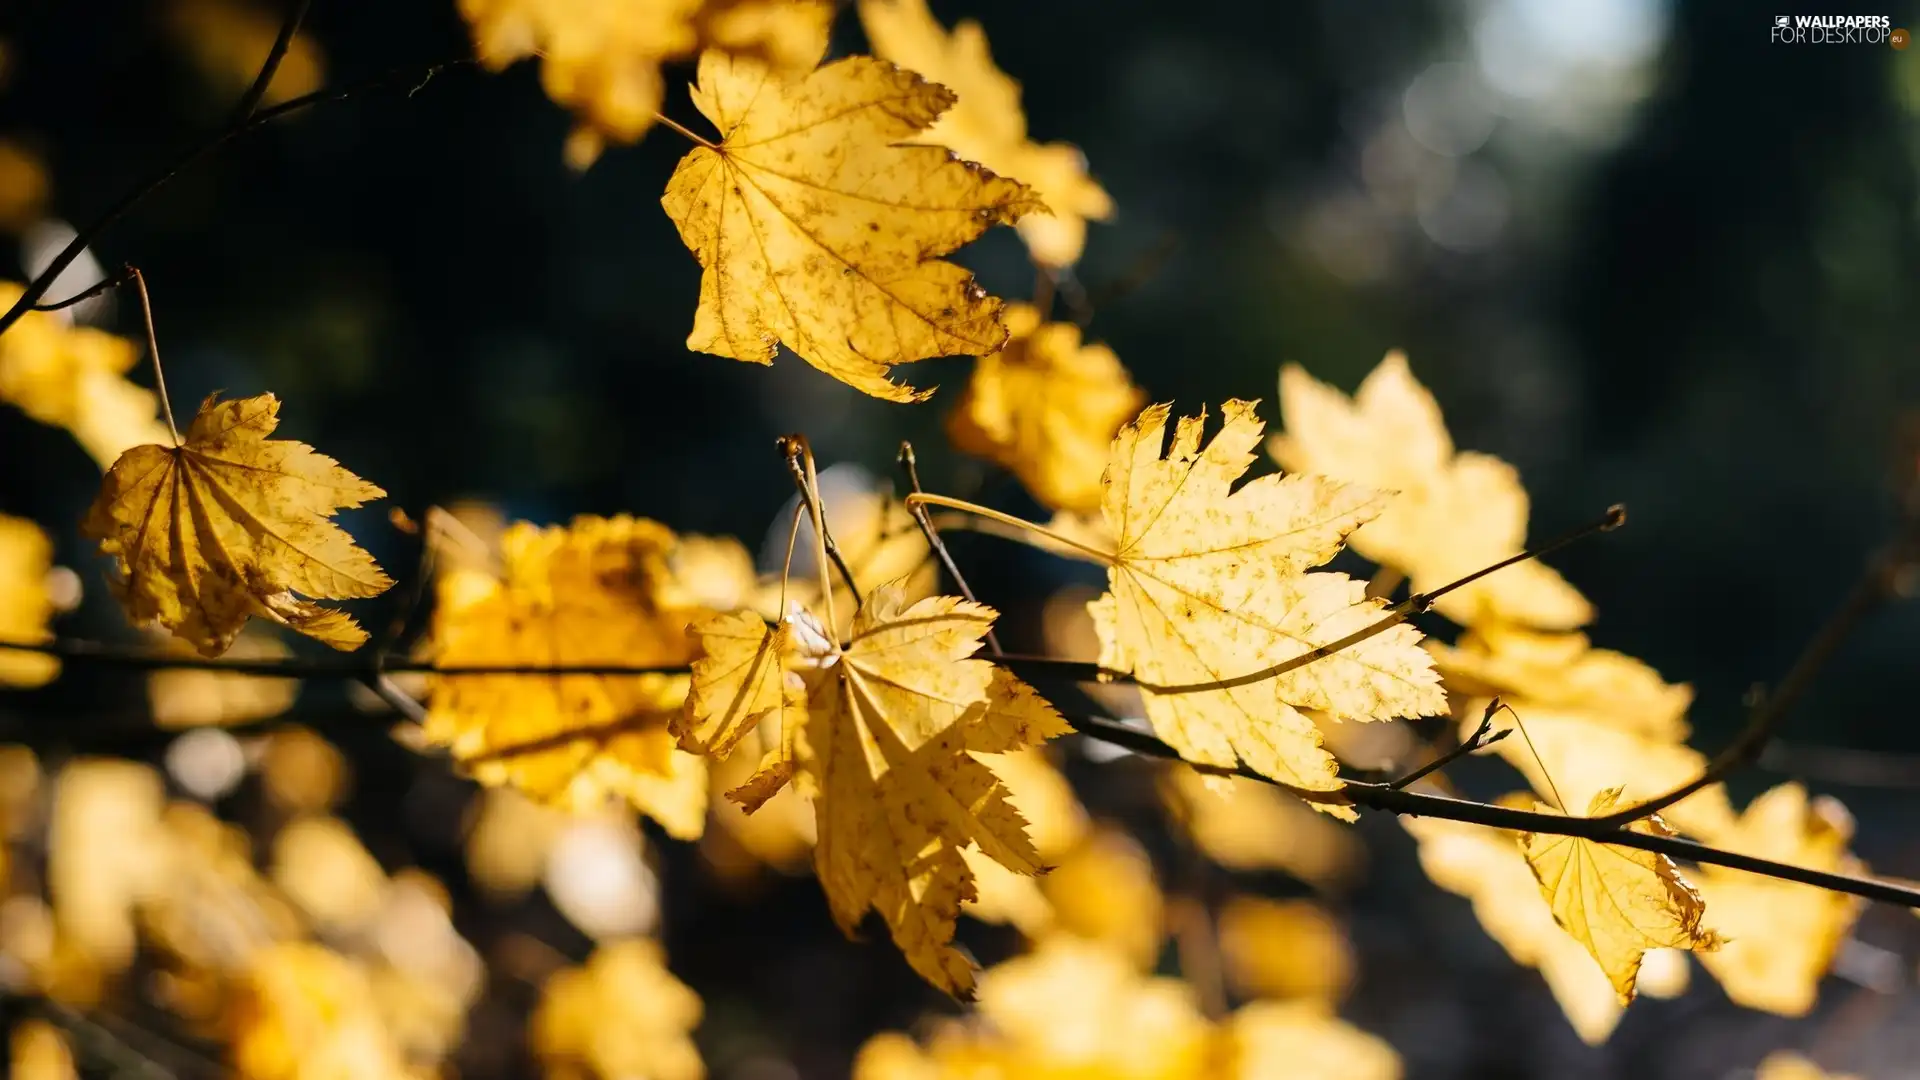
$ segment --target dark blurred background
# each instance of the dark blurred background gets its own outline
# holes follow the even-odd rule
[[[1110,343],[1152,396],[1189,409],[1232,396],[1271,398],[1283,361],[1349,389],[1393,346],[1437,393],[1459,444],[1514,461],[1533,495],[1536,538],[1625,502],[1631,525],[1556,560],[1601,609],[1593,636],[1697,687],[1696,746],[1719,747],[1737,726],[1747,687],[1776,677],[1887,532],[1919,432],[1920,50],[1769,45],[1772,9],[1726,0],[1319,0],[1315,3],[939,0],[936,15],[982,21],[999,65],[1022,81],[1034,136],[1079,143],[1120,212],[1093,232],[1076,280],[1093,304],[1089,336]],[[561,159],[570,120],[524,63],[498,76],[455,67],[411,94],[386,89],[300,113],[187,170],[111,230],[94,254],[146,272],[177,409],[214,389],[281,396],[285,435],[319,445],[410,508],[476,495],[535,522],[623,510],[756,544],[791,490],[772,440],[804,430],[825,463],[851,461],[888,476],[899,439],[915,439],[930,484],[1029,510],[1015,484],[947,451],[939,425],[967,371],[960,360],[923,363],[910,377],[943,392],[919,407],[866,399],[788,355],[767,370],[685,350],[700,272],[657,203],[684,141],[663,129],[575,174]],[[1819,1046],[1871,1076],[1913,1075],[1920,925],[1902,911],[1871,911],[1859,930],[1872,978],[1834,979],[1815,1019],[1795,1023],[1731,1008],[1705,978],[1679,1002],[1642,1002],[1603,1049],[1581,1048],[1532,973],[1513,967],[1454,899],[1426,886],[1399,831],[1373,821],[1372,878],[1350,911],[1364,970],[1348,1015],[1397,1044],[1414,1076],[1734,1076],[1774,1045]],[[192,61],[153,4],[5,0],[0,131],[45,159],[54,217],[86,224],[144,174],[226,120],[240,87]],[[815,1075],[834,1075],[866,1034],[942,1006],[885,947],[841,943],[810,880],[788,883],[765,936],[739,933],[667,854],[666,937],[676,970],[708,999],[712,1073],[729,1077],[726,1038],[766,1039]],[[1835,659],[1783,733],[1791,743],[1919,755],[1920,606],[1877,615]],[[0,410],[0,510],[45,524],[89,590],[64,632],[109,638],[125,632],[74,529],[99,474],[65,433]],[[470,47],[451,1],[317,2],[308,25],[333,87],[465,55]],[[1881,871],[1920,877],[1920,778],[1893,756],[1890,787],[1812,775],[1860,816],[1859,852]],[[1079,571],[985,540],[958,551],[1028,645],[1041,598]],[[455,785],[399,757],[364,767],[354,814],[376,821],[421,785]],[[961,255],[1000,296],[1031,296],[1034,277],[1016,236],[1003,229]],[[438,825],[374,843],[376,854],[459,878],[456,844]],[[513,1032],[481,1033],[460,1062],[464,1076],[513,1073]],[[351,526],[390,568],[414,557],[375,507]],[[1910,2],[1871,9],[1796,0],[1793,13],[1892,14],[1895,27],[1920,23]],[[48,708],[119,694],[110,681],[41,695]],[[138,314],[123,298],[101,323],[135,334]],[[850,13],[836,27],[837,52],[864,48]],[[691,121],[680,67],[665,111]],[[1735,787],[1737,803],[1778,776],[1757,773]],[[1870,1007],[1851,995],[1879,977]]]

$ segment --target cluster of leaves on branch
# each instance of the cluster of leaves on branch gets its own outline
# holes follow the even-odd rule
[[[1551,815],[1605,816],[1689,782],[1708,762],[1686,743],[1690,694],[1636,659],[1590,645],[1588,600],[1537,559],[1451,585],[1526,548],[1529,501],[1511,465],[1453,446],[1434,399],[1392,353],[1350,398],[1290,365],[1279,376],[1284,432],[1268,437],[1252,401],[1185,416],[1147,400],[1114,353],[1034,304],[1006,304],[942,257],[998,224],[1015,224],[1043,270],[1069,268],[1112,205],[1073,146],[1030,140],[1015,83],[993,65],[977,24],[945,31],[920,0],[861,0],[858,14],[877,55],[821,61],[835,7],[820,0],[460,0],[481,57],[492,67],[535,56],[548,94],[580,116],[567,152],[577,165],[648,132],[668,107],[662,65],[696,61],[692,103],[715,128],[679,162],[661,202],[700,267],[688,348],[765,364],[784,347],[835,380],[892,402],[926,399],[893,369],[931,356],[979,357],[948,423],[957,447],[1008,469],[1055,518],[1040,525],[942,496],[831,500],[797,450],[808,573],[760,578],[744,545],[627,515],[485,529],[441,510],[416,523],[433,563],[433,619],[413,658],[432,662],[421,716],[397,730],[489,787],[468,856],[483,886],[511,895],[543,877],[566,915],[603,944],[584,966],[547,965],[529,1039],[556,1076],[696,1078],[699,1003],[637,922],[568,894],[549,872],[577,819],[637,853],[634,810],[726,865],[811,866],[843,931],[875,912],[915,972],[980,1008],[921,1039],[882,1034],[861,1052],[856,1076],[1398,1077],[1395,1052],[1334,1015],[1353,962],[1338,923],[1322,906],[1239,895],[1217,913],[1163,890],[1140,846],[1084,809],[1043,745],[1072,727],[988,647],[996,609],[937,589],[919,514],[952,509],[1107,571],[1106,589],[1076,606],[1116,712],[1134,710],[1185,762],[1157,773],[1159,794],[1192,851],[1226,869],[1277,869],[1316,885],[1341,880],[1352,863],[1353,746],[1418,717],[1442,717],[1469,743],[1483,717],[1525,732],[1486,744],[1529,788],[1499,801]],[[57,831],[44,888],[21,890],[20,918],[0,918],[0,942],[38,994],[87,1007],[148,948],[161,955],[169,1005],[248,1077],[403,1076],[439,1070],[483,981],[476,951],[455,931],[439,884],[414,870],[388,875],[330,809],[339,792],[283,793],[264,872],[248,834],[165,792],[154,770],[128,761],[78,759],[44,781],[29,754],[9,761],[31,798],[6,808],[10,837],[43,787]],[[351,652],[368,633],[330,602],[377,596],[394,583],[332,518],[384,494],[331,459],[274,433],[281,404],[271,395],[205,403],[180,436],[155,394],[126,379],[140,347],[54,312],[30,311],[0,337],[0,398],[73,434],[107,471],[83,530],[115,564],[111,583],[129,618],[207,657],[285,652],[246,627],[257,618]],[[1420,818],[1405,822],[1435,883],[1469,898],[1491,937],[1546,980],[1582,1038],[1603,1041],[1637,991],[1678,993],[1690,951],[1739,1003],[1794,1016],[1808,1011],[1859,906],[1822,890],[1581,838]],[[1817,869],[1855,870],[1845,810],[1787,783],[1737,811],[1716,783],[1631,826]],[[0,633],[14,645],[50,639],[50,543],[34,523],[0,518]],[[233,723],[286,709],[291,687],[236,694],[227,675],[155,679],[155,718],[171,728]],[[1215,939],[1240,1008],[1223,1008],[1195,983],[1150,975],[1170,933],[1185,960],[1193,924]],[[1016,926],[1033,948],[982,973],[953,940],[962,915]],[[0,651],[0,681],[27,687],[55,677],[50,657]],[[271,736],[245,768],[271,773],[274,753],[335,753],[310,732]],[[1399,583],[1462,629],[1451,645],[1423,638]],[[15,1063],[59,1057],[60,1037],[28,1025],[15,1030]],[[1323,567],[1347,547],[1381,568],[1372,583]],[[1781,1058],[1762,1073],[1784,1079],[1812,1066]],[[1283,471],[1252,475],[1262,443]]]

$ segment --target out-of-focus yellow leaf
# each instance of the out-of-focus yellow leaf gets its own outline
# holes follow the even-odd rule
[[[566,814],[536,802],[511,787],[484,788],[479,798],[479,812],[466,836],[465,850],[468,873],[487,895],[502,901],[517,900],[540,882],[553,844],[567,824]]]
[[[1689,684],[1667,684],[1652,667],[1633,657],[1610,650],[1591,648],[1585,634],[1540,632],[1502,624],[1484,624],[1465,633],[1455,647],[1429,641],[1428,646],[1450,687],[1483,700],[1496,695],[1519,711],[1537,706],[1568,713],[1577,713],[1653,740],[1678,743],[1690,733],[1684,718],[1694,695]]]
[[[347,615],[301,598],[346,599],[377,596],[393,583],[330,517],[385,494],[302,443],[267,438],[278,425],[279,401],[270,394],[223,402],[209,395],[180,446],[152,444],[130,448],[111,467],[81,529],[117,561],[122,578],[117,592],[134,623],[154,621],[211,657],[226,651],[250,616],[264,617],[343,650],[358,648],[367,634]]]
[[[281,21],[280,13],[238,0],[171,0],[165,14],[165,23],[173,38],[223,97],[241,93],[251,85],[278,35]],[[317,91],[325,79],[325,62],[321,50],[309,35],[300,32],[294,36],[263,96],[262,104],[274,105]]]
[[[1774,1051],[1762,1061],[1755,1074],[1755,1080],[1862,1080],[1853,1074],[1830,1073],[1820,1068],[1816,1063],[1801,1055],[1790,1051]]]
[[[294,813],[318,813],[326,811],[342,798],[350,779],[350,766],[340,751],[318,733],[303,727],[287,727],[275,731],[268,737],[261,753],[259,769],[265,793],[273,805]]]
[[[0,514],[0,638],[17,643],[40,643],[52,640],[49,624],[55,607],[46,584],[52,568],[52,544],[46,533],[30,520]],[[14,650],[0,650],[0,685],[32,687],[46,684],[59,674],[60,662],[52,656]]]
[[[781,343],[821,370],[869,395],[908,402],[928,394],[889,380],[891,365],[951,354],[984,355],[1000,349],[1007,337],[999,300],[982,291],[969,272],[938,257],[980,236],[987,228],[1042,208],[1029,189],[932,146],[905,145],[954,103],[952,91],[871,57],[845,57],[801,77],[786,76],[758,62],[711,51],[702,56],[693,101],[724,137],[718,145],[699,146],[683,158],[668,184],[662,203],[704,271],[689,349],[769,364]]]
[[[1678,948],[1708,953],[1721,946],[1719,935],[1701,924],[1706,910],[1699,894],[1682,876],[1669,857],[1652,852],[1597,843],[1579,838],[1527,832],[1521,836],[1522,851],[1559,925],[1588,948],[1607,975],[1623,1006],[1632,1001],[1643,953],[1654,948]],[[1588,805],[1586,817],[1601,817],[1623,807],[1619,787],[1597,793]],[[1630,828],[1652,834],[1672,835],[1658,815],[1634,822]],[[1542,812],[1554,812],[1551,807],[1537,806]]]
[[[821,56],[834,10],[831,0],[628,0],[611,4],[598,0],[460,0],[459,9],[469,24],[480,59],[495,71],[528,56],[540,56],[542,84],[551,98],[579,113],[593,153],[583,155],[590,164],[602,139],[631,143],[653,127],[665,93],[660,64],[690,56],[708,47],[763,59],[780,71],[803,75]]]
[[[132,961],[136,947],[135,906],[154,893],[168,872],[168,847],[159,827],[165,789],[160,775],[145,765],[116,759],[82,758],[69,762],[56,777],[49,836],[48,886],[57,932],[110,971],[119,971]]]
[[[1520,965],[1538,968],[1576,1033],[1591,1046],[1605,1042],[1618,1022],[1623,1008],[1609,980],[1587,949],[1558,925],[1513,833],[1427,817],[1404,817],[1400,822],[1418,842],[1422,867],[1437,886],[1470,899],[1476,916],[1487,932]],[[1502,803],[1524,800],[1525,796],[1509,796]]]
[[[19,233],[40,219],[49,195],[50,186],[45,163],[39,154],[15,138],[0,138],[0,232]]]
[[[1386,607],[1345,574],[1306,571],[1334,556],[1347,534],[1374,516],[1386,500],[1379,492],[1313,476],[1266,476],[1240,484],[1263,430],[1250,402],[1230,401],[1223,406],[1224,427],[1202,448],[1203,416],[1183,418],[1163,456],[1169,407],[1153,405],[1116,436],[1105,482],[1104,516],[1117,541],[1108,569],[1110,592],[1090,605],[1102,640],[1101,666],[1135,675],[1144,684],[1183,688],[1180,693],[1141,687],[1155,732],[1193,762],[1231,767],[1242,761],[1257,772],[1300,790],[1326,791],[1338,788],[1337,764],[1304,709],[1324,710],[1344,719],[1367,720],[1445,712],[1445,698],[1416,629],[1403,623],[1331,655],[1272,676],[1215,687],[1220,681],[1248,676],[1333,643],[1380,620]]]
[[[168,442],[167,427],[159,419],[158,397],[126,380],[125,373],[141,355],[134,343],[89,327],[73,327],[62,313],[29,311],[0,338],[0,399],[13,404],[39,422],[67,428],[103,469],[110,465],[125,451],[140,444]],[[24,292],[18,283],[0,281],[0,307],[11,307]]]
[[[511,783],[541,801],[573,809],[592,809],[615,797],[628,801],[681,838],[698,837],[704,825],[706,781],[703,761],[676,749],[668,725],[682,707],[689,680],[683,675],[529,677],[442,674],[432,680],[424,733],[429,742],[448,747],[455,759],[485,784]],[[502,539],[503,576],[484,594],[474,594],[475,582],[463,581],[461,603],[437,609],[433,635],[439,666],[679,666],[694,658],[685,629],[705,609],[664,606],[661,596],[673,580],[669,560],[676,540],[669,529],[646,519],[582,517],[566,528],[515,524]]]
[[[25,1019],[15,1024],[9,1035],[9,1064],[8,1075],[16,1080],[80,1080],[72,1052],[63,1031],[46,1021],[37,1019]]]
[[[1124,959],[1098,945],[1066,938],[1049,938],[1030,955],[1009,960],[986,972],[980,981],[978,1019],[939,1030],[923,1051],[900,1035],[886,1034],[869,1041],[855,1062],[854,1080],[905,1080],[1017,1078],[1021,1080],[1076,1080],[1098,1077],[1120,1080],[1198,1080],[1212,1075],[1215,1033],[1199,1010],[1191,987],[1175,979],[1144,977]]]
[[[1133,385],[1113,350],[1104,345],[1082,345],[1080,327],[1070,323],[1043,323],[1041,313],[1028,304],[1013,304],[1004,313],[1010,336],[1003,350],[979,359],[965,392],[948,419],[948,432],[957,449],[990,459],[1014,472],[1041,503],[1056,510],[1085,513],[1097,510],[1102,498],[1101,476],[1107,464],[1108,449],[1115,432],[1145,404],[1145,394]]]
[[[1429,591],[1523,550],[1530,507],[1515,469],[1495,457],[1471,452],[1456,453],[1435,399],[1412,375],[1403,353],[1389,352],[1351,399],[1292,364],[1282,369],[1280,381],[1281,404],[1287,430],[1268,442],[1273,456],[1289,472],[1318,473],[1396,494],[1385,510],[1352,536],[1355,551],[1406,574],[1414,591]],[[1571,629],[1592,619],[1591,605],[1555,572],[1533,559],[1501,570],[1438,599],[1435,609],[1464,626],[1503,620],[1544,629]]]
[[[559,971],[547,981],[529,1027],[533,1051],[545,1064],[548,1076],[577,1080],[701,1080],[705,1067],[689,1034],[702,1015],[701,998],[667,971],[659,945],[649,940],[629,939],[600,946],[583,966]]]
[[[1237,894],[1221,906],[1217,918],[1217,931],[1226,974],[1241,994],[1252,997],[1335,1000],[1343,996],[1354,979],[1356,961],[1345,930],[1324,907],[1306,899],[1276,900]]]
[[[1126,958],[1142,971],[1152,969],[1166,933],[1166,905],[1146,851],[1129,835],[1114,827],[1097,828],[1041,880],[1041,891],[1053,910],[1052,928],[1066,936],[1098,942],[1118,956]]]
[[[1084,249],[1087,220],[1105,220],[1113,214],[1113,204],[1107,193],[1087,175],[1086,161],[1078,148],[1068,143],[1037,144],[1029,138],[1018,83],[994,65],[982,27],[972,20],[962,20],[949,34],[931,14],[925,0],[861,0],[860,17],[875,54],[953,90],[958,103],[915,140],[949,148],[958,155],[1032,187],[1051,212],[1023,219],[1018,227],[1037,264],[1057,268],[1073,265]]]
[[[1817,1001],[1818,987],[1864,905],[1858,899],[1826,890],[1705,864],[1697,870],[1696,881],[1715,924],[1728,941],[1718,952],[1700,955],[1701,962],[1736,1004],[1788,1016],[1805,1016]],[[1768,790],[1747,806],[1736,826],[1713,841],[1723,849],[1815,870],[1858,875],[1867,868],[1846,850],[1854,831],[1852,816],[1831,797],[1811,798],[1800,784],[1785,783]]]
[[[177,669],[157,671],[148,676],[148,692],[154,725],[170,731],[200,726],[240,724],[276,716],[290,708],[299,692],[300,680],[225,674],[213,671]],[[279,639],[242,631],[227,655],[239,659],[287,659],[292,653]],[[166,647],[183,655],[192,651],[180,638],[169,638]]]
[[[1220,1074],[1238,1080],[1398,1080],[1402,1075],[1401,1059],[1390,1044],[1337,1018],[1323,1002],[1303,1001],[1295,1002],[1255,1002],[1237,1010],[1224,1026],[1231,1071]]]
[[[998,756],[993,768],[1009,792],[1013,803],[1029,821],[1029,834],[1045,864],[1053,866],[1068,858],[1087,835],[1088,819],[1065,776],[1051,763],[1044,749],[1036,748]],[[962,852],[975,878],[977,896],[962,910],[984,921],[1014,925],[1030,938],[1038,937],[1053,921],[1053,909],[1036,878],[1011,871],[972,846]]]
[[[273,881],[321,929],[337,933],[350,932],[369,924],[380,909],[388,885],[387,874],[349,826],[335,817],[305,817],[287,824],[273,839],[270,874]]]
[[[424,1074],[409,1067],[399,1046],[379,1014],[369,973],[362,965],[323,946],[305,942],[288,942],[261,949],[236,986],[236,999],[227,1016],[232,1067],[245,1080],[424,1080]]]
[[[1272,787],[1249,780],[1207,777],[1188,767],[1175,765],[1164,772],[1160,791],[1173,819],[1183,826],[1189,838],[1213,861],[1231,870],[1281,870],[1320,889],[1334,889],[1356,877],[1362,866],[1365,852],[1349,832]]]

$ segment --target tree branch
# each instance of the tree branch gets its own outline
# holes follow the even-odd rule
[[[182,152],[179,156],[142,180],[75,236],[26,287],[10,309],[0,316],[0,335],[13,326],[25,313],[35,308],[61,273],[111,227],[142,201],[172,180],[176,175],[235,138],[268,125],[285,116],[317,104],[338,101],[392,85],[409,85],[409,97],[445,69],[475,62],[468,57],[427,66],[397,69],[347,88],[317,91],[253,113],[244,122],[233,124]],[[87,289],[89,295],[106,286],[103,282]],[[69,299],[48,306],[55,309],[69,304]],[[263,73],[270,80],[272,74],[263,67]],[[276,66],[279,58],[269,57]]]

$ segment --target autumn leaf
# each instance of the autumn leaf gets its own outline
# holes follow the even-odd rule
[[[1513,833],[1456,821],[1410,816],[1399,820],[1418,843],[1419,862],[1431,880],[1441,888],[1469,899],[1481,927],[1519,964],[1538,970],[1576,1033],[1590,1046],[1605,1042],[1617,1024],[1623,1010],[1615,990],[1589,950],[1560,927]],[[1510,797],[1500,800],[1505,805],[1519,800]]]
[[[403,1052],[375,1006],[373,983],[365,966],[318,943],[289,942],[260,949],[237,984],[234,1004],[226,1017],[234,1072],[248,1080],[328,1080],[353,1076],[381,1080],[404,1080],[412,1074]]]
[[[986,457],[1012,470],[1041,503],[1060,511],[1085,512],[1098,510],[1108,446],[1117,429],[1143,406],[1146,396],[1132,384],[1114,352],[1103,345],[1082,345],[1080,328],[1070,323],[1044,323],[1037,308],[1018,303],[1005,310],[1010,339],[1000,352],[979,358],[965,393],[947,421],[953,444],[963,452]]]
[[[916,140],[951,149],[958,155],[1032,187],[1051,213],[1026,217],[1016,225],[1036,261],[1045,267],[1066,268],[1078,260],[1085,245],[1087,219],[1104,220],[1112,215],[1114,205],[1106,192],[1087,175],[1086,160],[1077,147],[1064,143],[1037,144],[1029,138],[1018,84],[993,63],[983,29],[973,20],[962,20],[949,34],[931,14],[925,0],[862,0],[858,11],[875,54],[953,90],[959,101]]]
[[[1400,1058],[1390,1044],[1341,1020],[1328,1005],[1314,1000],[1296,1001],[1261,1001],[1246,1005],[1229,1018],[1226,1027],[1232,1071],[1225,1074],[1235,1080],[1400,1080],[1404,1072]]]
[[[950,945],[961,903],[975,892],[960,849],[970,844],[1016,873],[1037,874],[1043,865],[1022,818],[988,765],[974,755],[1012,752],[1069,730],[1056,712],[1022,682],[984,660],[970,658],[996,614],[991,609],[952,597],[934,597],[906,606],[896,586],[877,588],[854,620],[850,643],[809,689],[809,714],[796,739],[796,757],[815,800],[818,836],[814,862],[836,919],[850,933],[870,906],[881,913],[910,964],[936,986],[964,997],[973,985],[972,963]]]
[[[1762,1060],[1755,1074],[1755,1080],[1862,1080],[1855,1075],[1830,1073],[1822,1069],[1813,1061],[1799,1054],[1788,1051],[1775,1051]]]
[[[600,139],[634,142],[655,124],[665,91],[660,64],[693,55],[708,46],[765,60],[779,70],[801,74],[813,66],[824,48],[835,5],[828,0],[630,0],[611,4],[596,0],[459,0],[459,10],[470,26],[480,60],[495,71],[530,55],[540,57],[542,83],[550,98],[579,112],[596,156]]]
[[[645,1078],[649,1080],[701,1080],[706,1072],[691,1034],[704,1012],[700,996],[668,972],[660,945],[654,941],[629,939],[609,943],[596,950],[583,966],[565,968],[548,979],[528,1028],[531,1048],[556,1076]]]
[[[1435,399],[1412,375],[1404,355],[1395,350],[1366,378],[1352,400],[1291,364],[1281,371],[1281,403],[1287,431],[1269,441],[1271,454],[1287,471],[1316,473],[1397,493],[1385,510],[1351,537],[1358,553],[1407,574],[1414,592],[1429,591],[1522,551],[1525,541],[1529,502],[1514,468],[1494,457],[1471,452],[1456,453]],[[1592,619],[1591,605],[1555,572],[1533,559],[1507,567],[1438,599],[1435,610],[1466,626],[1499,619],[1544,629],[1570,629]]]
[[[668,184],[662,204],[704,269],[689,349],[769,364],[781,342],[819,369],[868,394],[894,401],[920,400],[928,394],[888,380],[890,366],[936,356],[994,353],[1007,339],[999,300],[986,295],[962,267],[935,258],[974,239],[993,225],[1042,208],[1030,190],[932,146],[904,146],[955,101],[951,91],[870,56],[845,58],[800,77],[785,77],[759,62],[710,51],[702,57],[693,101],[722,134],[723,142],[698,147],[683,158]]]
[[[1216,1031],[1201,1012],[1192,987],[1175,978],[1144,976],[1123,958],[1093,943],[1051,936],[1031,953],[1002,962],[982,975],[977,1011],[955,1026],[937,1033],[924,1049],[903,1035],[887,1032],[867,1042],[855,1062],[853,1080],[919,1080],[942,1077],[1018,1076],[1065,1080],[1074,1077],[1116,1077],[1143,1080],[1187,1080],[1210,1076]]]
[[[596,808],[611,798],[624,799],[658,820],[676,837],[696,838],[704,826],[706,781],[703,759],[676,749],[669,726],[684,704],[689,678],[674,674],[545,677],[442,674],[432,680],[424,735],[487,784],[509,783],[544,802],[576,810]],[[676,539],[668,528],[646,519],[581,516],[566,528],[515,524],[501,538],[502,575],[480,592],[471,580],[457,583],[459,603],[437,610],[434,635],[438,666],[594,666],[675,667],[694,658],[685,627],[707,610],[666,606],[661,599],[673,596],[671,558]]]
[[[1202,449],[1203,416],[1182,419],[1163,458],[1167,406],[1151,406],[1115,437],[1102,508],[1117,545],[1109,560],[1109,592],[1090,604],[1102,645],[1101,666],[1137,676],[1154,730],[1191,762],[1232,767],[1238,761],[1288,786],[1317,792],[1336,789],[1337,761],[1321,747],[1321,735],[1302,709],[1323,710],[1343,719],[1368,720],[1445,712],[1445,698],[1416,630],[1402,623],[1328,656],[1268,677],[1246,678],[1363,630],[1385,616],[1384,603],[1364,597],[1364,585],[1342,574],[1305,572],[1335,555],[1346,535],[1378,513],[1384,497],[1369,489],[1310,475],[1266,476],[1234,487],[1250,464],[1263,427],[1247,401],[1226,402],[1222,430]]]
[[[81,529],[119,564],[118,592],[129,617],[137,623],[155,621],[211,658],[226,651],[250,616],[262,616],[345,651],[365,643],[366,633],[348,615],[306,600],[364,598],[384,592],[393,583],[347,533],[328,520],[338,509],[356,507],[385,493],[299,442],[267,439],[278,424],[279,402],[272,394],[221,402],[216,394],[205,400],[181,446],[145,445],[129,449],[110,469]]]
[[[1558,923],[1592,952],[1624,1005],[1632,1000],[1643,953],[1654,948],[1680,948],[1708,953],[1721,945],[1718,935],[1700,924],[1705,909],[1699,893],[1681,877],[1671,859],[1658,853],[1597,843],[1583,838],[1526,832],[1521,838],[1522,850]],[[1602,817],[1621,807],[1621,789],[1613,788],[1596,794],[1587,807],[1587,817]],[[1658,815],[1634,822],[1630,829],[1658,835],[1672,835]]]
[[[0,514],[0,640],[31,645],[52,640],[49,624],[56,608],[46,582],[54,566],[52,541],[38,525],[28,520]],[[0,651],[0,686],[35,687],[51,681],[60,671],[60,662],[53,656],[9,649]]]
[[[1697,872],[1698,887],[1727,943],[1718,952],[1701,955],[1702,963],[1736,1004],[1788,1016],[1806,1016],[1817,1002],[1819,983],[1833,964],[1863,906],[1857,898],[1819,888],[1705,864]],[[1847,851],[1854,829],[1853,819],[1842,805],[1830,797],[1810,798],[1801,784],[1785,782],[1763,793],[1745,808],[1735,827],[1715,839],[1718,846],[1729,851],[1819,871],[1847,874],[1865,873],[1865,865]]]

